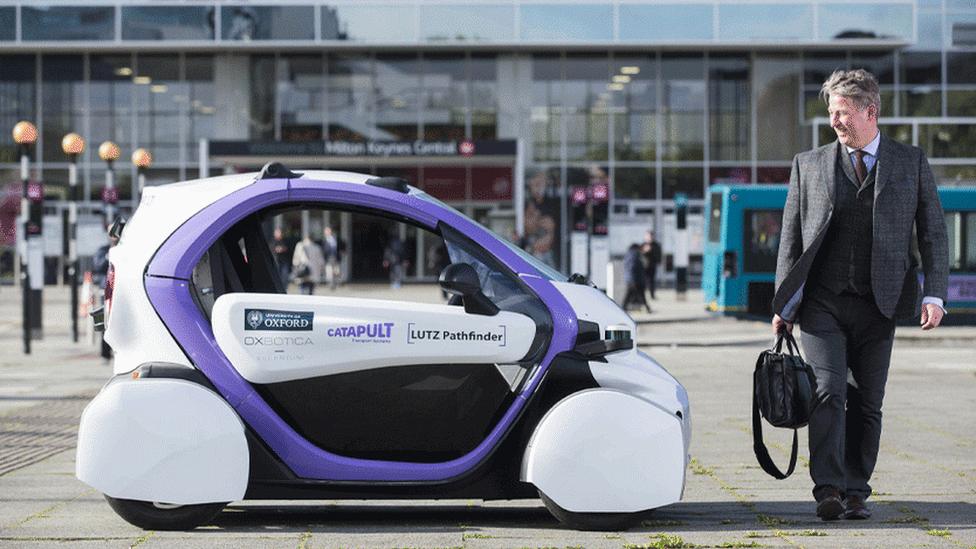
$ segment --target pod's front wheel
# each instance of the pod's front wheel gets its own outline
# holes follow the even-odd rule
[[[105,495],[106,500],[114,511],[123,519],[133,525],[146,530],[189,530],[206,523],[212,519],[225,507],[227,503],[216,503],[185,505],[175,505],[159,503],[115,498]]]
[[[562,508],[540,490],[539,495],[548,511],[558,520],[565,525],[576,530],[589,531],[617,531],[626,530],[638,524],[641,519],[648,513],[647,511],[627,513],[572,512]]]

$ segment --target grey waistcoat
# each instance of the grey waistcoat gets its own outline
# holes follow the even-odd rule
[[[874,185],[876,169],[872,169],[859,188],[845,174],[841,162],[850,162],[849,158],[838,156],[835,171],[835,203],[833,217],[821,248],[817,255],[811,274],[815,274],[817,283],[836,294],[847,291],[866,296],[871,293],[871,270],[873,219]],[[840,153],[844,156],[845,150],[840,147]]]

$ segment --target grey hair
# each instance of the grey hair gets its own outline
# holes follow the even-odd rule
[[[822,86],[820,94],[825,103],[829,103],[830,96],[835,95],[847,98],[854,103],[857,108],[861,110],[875,104],[877,115],[881,113],[881,101],[879,84],[874,75],[864,69],[848,70],[835,70]]]

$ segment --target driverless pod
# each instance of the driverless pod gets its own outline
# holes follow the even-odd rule
[[[106,317],[106,341],[115,349],[114,375],[82,413],[77,450],[76,477],[101,492],[121,518],[144,529],[187,529],[208,522],[229,502],[244,500],[357,499],[514,499],[539,497],[558,520],[579,529],[619,529],[636,522],[645,511],[681,500],[691,437],[686,390],[653,359],[634,348],[634,321],[605,295],[577,276],[569,280],[449,207],[398,179],[322,170],[296,174],[278,164],[269,164],[261,173],[233,175],[149,188],[110,256],[114,283]],[[272,215],[308,207],[363,213],[406,223],[442,238],[451,262],[440,274],[440,286],[453,296],[446,304],[422,304],[375,299],[285,294],[266,235]]]

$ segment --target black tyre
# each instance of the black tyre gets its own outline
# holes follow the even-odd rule
[[[604,513],[574,512],[563,509],[539,490],[539,495],[548,511],[558,520],[565,525],[576,530],[589,531],[617,531],[626,530],[637,525],[640,521],[650,511],[644,511],[629,513]]]
[[[134,500],[119,499],[104,495],[113,510],[122,518],[129,523],[145,530],[190,530],[211,520],[225,507],[226,503],[219,503],[184,505],[179,506]]]

